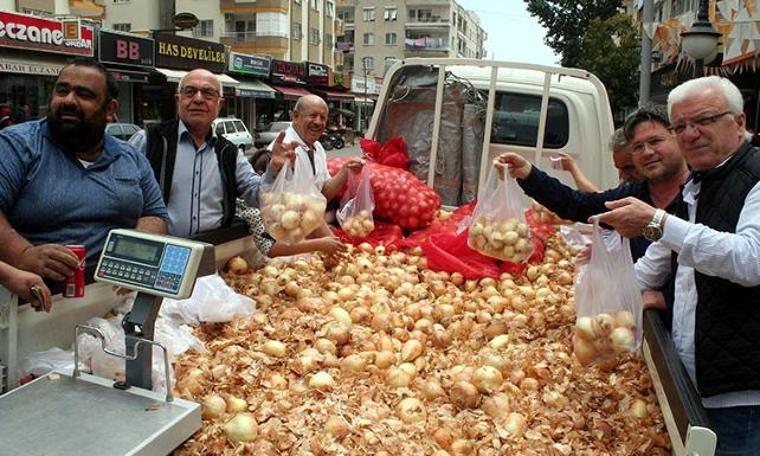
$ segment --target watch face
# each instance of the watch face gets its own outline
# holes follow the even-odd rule
[[[647,239],[654,242],[659,240],[662,236],[662,229],[657,225],[648,225],[643,229],[642,235]]]

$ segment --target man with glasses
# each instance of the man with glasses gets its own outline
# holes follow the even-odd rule
[[[145,132],[139,132],[130,139],[130,143],[147,154],[167,206],[169,218],[168,228],[170,234],[183,237],[190,237],[202,232],[230,225],[235,213],[237,196],[250,206],[257,207],[259,189],[262,177],[255,173],[243,153],[232,143],[213,131],[212,123],[218,116],[223,104],[222,85],[216,75],[204,69],[197,69],[187,73],[180,82],[175,97],[177,105],[178,118],[152,126]],[[276,172],[284,162],[285,149],[281,147],[274,153],[270,166]],[[270,178],[265,174],[264,179]]]
[[[642,287],[662,286],[669,276],[675,291],[673,313],[672,337],[681,359],[701,396],[712,426],[718,436],[717,455],[760,455],[760,294],[760,151],[749,144],[742,95],[736,86],[725,78],[711,76],[687,81],[670,92],[668,102],[672,130],[693,174],[682,190],[682,198],[673,217],[638,199],[628,198],[608,203],[609,211],[601,216],[601,220],[628,237],[644,234],[656,240],[636,264],[637,279]]]
[[[166,209],[147,159],[127,144],[104,133],[106,123],[118,110],[118,87],[112,76],[103,66],[92,59],[77,58],[63,68],[55,81],[46,118],[13,126],[0,131],[0,259],[19,269],[33,272],[47,279],[59,282],[73,275],[79,266],[78,257],[65,245],[84,245],[86,249],[85,272],[87,278],[91,278],[108,232],[116,228],[131,228],[165,234]],[[50,283],[55,292],[60,291],[60,283]]]
[[[509,165],[511,174],[515,177],[525,193],[564,219],[583,222],[587,222],[590,217],[607,211],[606,202],[630,196],[636,197],[660,208],[672,210],[671,204],[678,194],[679,188],[688,178],[688,170],[674,138],[668,130],[669,124],[665,110],[655,106],[644,106],[630,115],[626,120],[623,130],[635,169],[645,179],[641,181],[624,182],[615,188],[600,192],[586,192],[573,189],[547,174],[516,153],[504,153],[496,159]],[[651,242],[640,235],[631,241],[631,251],[634,261],[642,256]],[[611,143],[615,154],[620,154],[621,134],[616,132]],[[662,305],[662,301],[658,298],[656,302]]]

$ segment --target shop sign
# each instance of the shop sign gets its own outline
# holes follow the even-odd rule
[[[363,77],[354,75],[351,79],[351,91],[358,94],[379,94],[379,92],[382,82],[378,82],[374,77],[367,78]]]
[[[65,25],[60,21],[25,15],[0,11],[0,47],[16,48],[28,51],[38,51],[71,55],[93,57],[93,42],[94,33],[92,27],[82,25],[77,21],[66,21]]]
[[[0,62],[0,72],[37,75],[50,76],[57,76],[60,71],[63,67],[63,65],[50,64],[33,62],[13,61],[6,59],[2,59]]]
[[[316,63],[306,62],[307,68],[308,69],[306,82],[309,84],[327,85],[329,80],[329,70],[328,66]]]
[[[304,62],[292,62],[273,59],[271,69],[271,79],[273,82],[306,83],[306,67]]]
[[[230,52],[229,59],[229,66],[228,71],[254,76],[268,78],[270,74],[271,60],[270,58],[260,57],[255,57],[250,55],[234,52]]]
[[[223,73],[226,67],[226,58],[224,45],[212,42],[168,34],[156,34],[155,39],[155,67],[185,70],[192,70],[198,68],[204,68],[215,73]]]
[[[99,34],[98,50],[99,56],[99,62],[107,64],[116,64],[150,68],[153,68],[154,50],[154,40],[133,35],[120,33],[115,33],[101,30]]]

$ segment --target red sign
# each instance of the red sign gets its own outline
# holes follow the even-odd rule
[[[0,47],[18,48],[20,49],[92,57],[93,53],[93,29],[87,26],[79,25],[79,39],[67,39],[62,22],[38,17],[5,12],[0,12]]]

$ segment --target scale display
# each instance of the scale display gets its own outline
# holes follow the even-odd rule
[[[108,237],[95,274],[96,280],[109,282],[128,288],[168,297],[180,297],[189,282],[194,282],[197,268],[203,251],[202,244],[183,239],[138,232],[131,230],[113,230]]]

